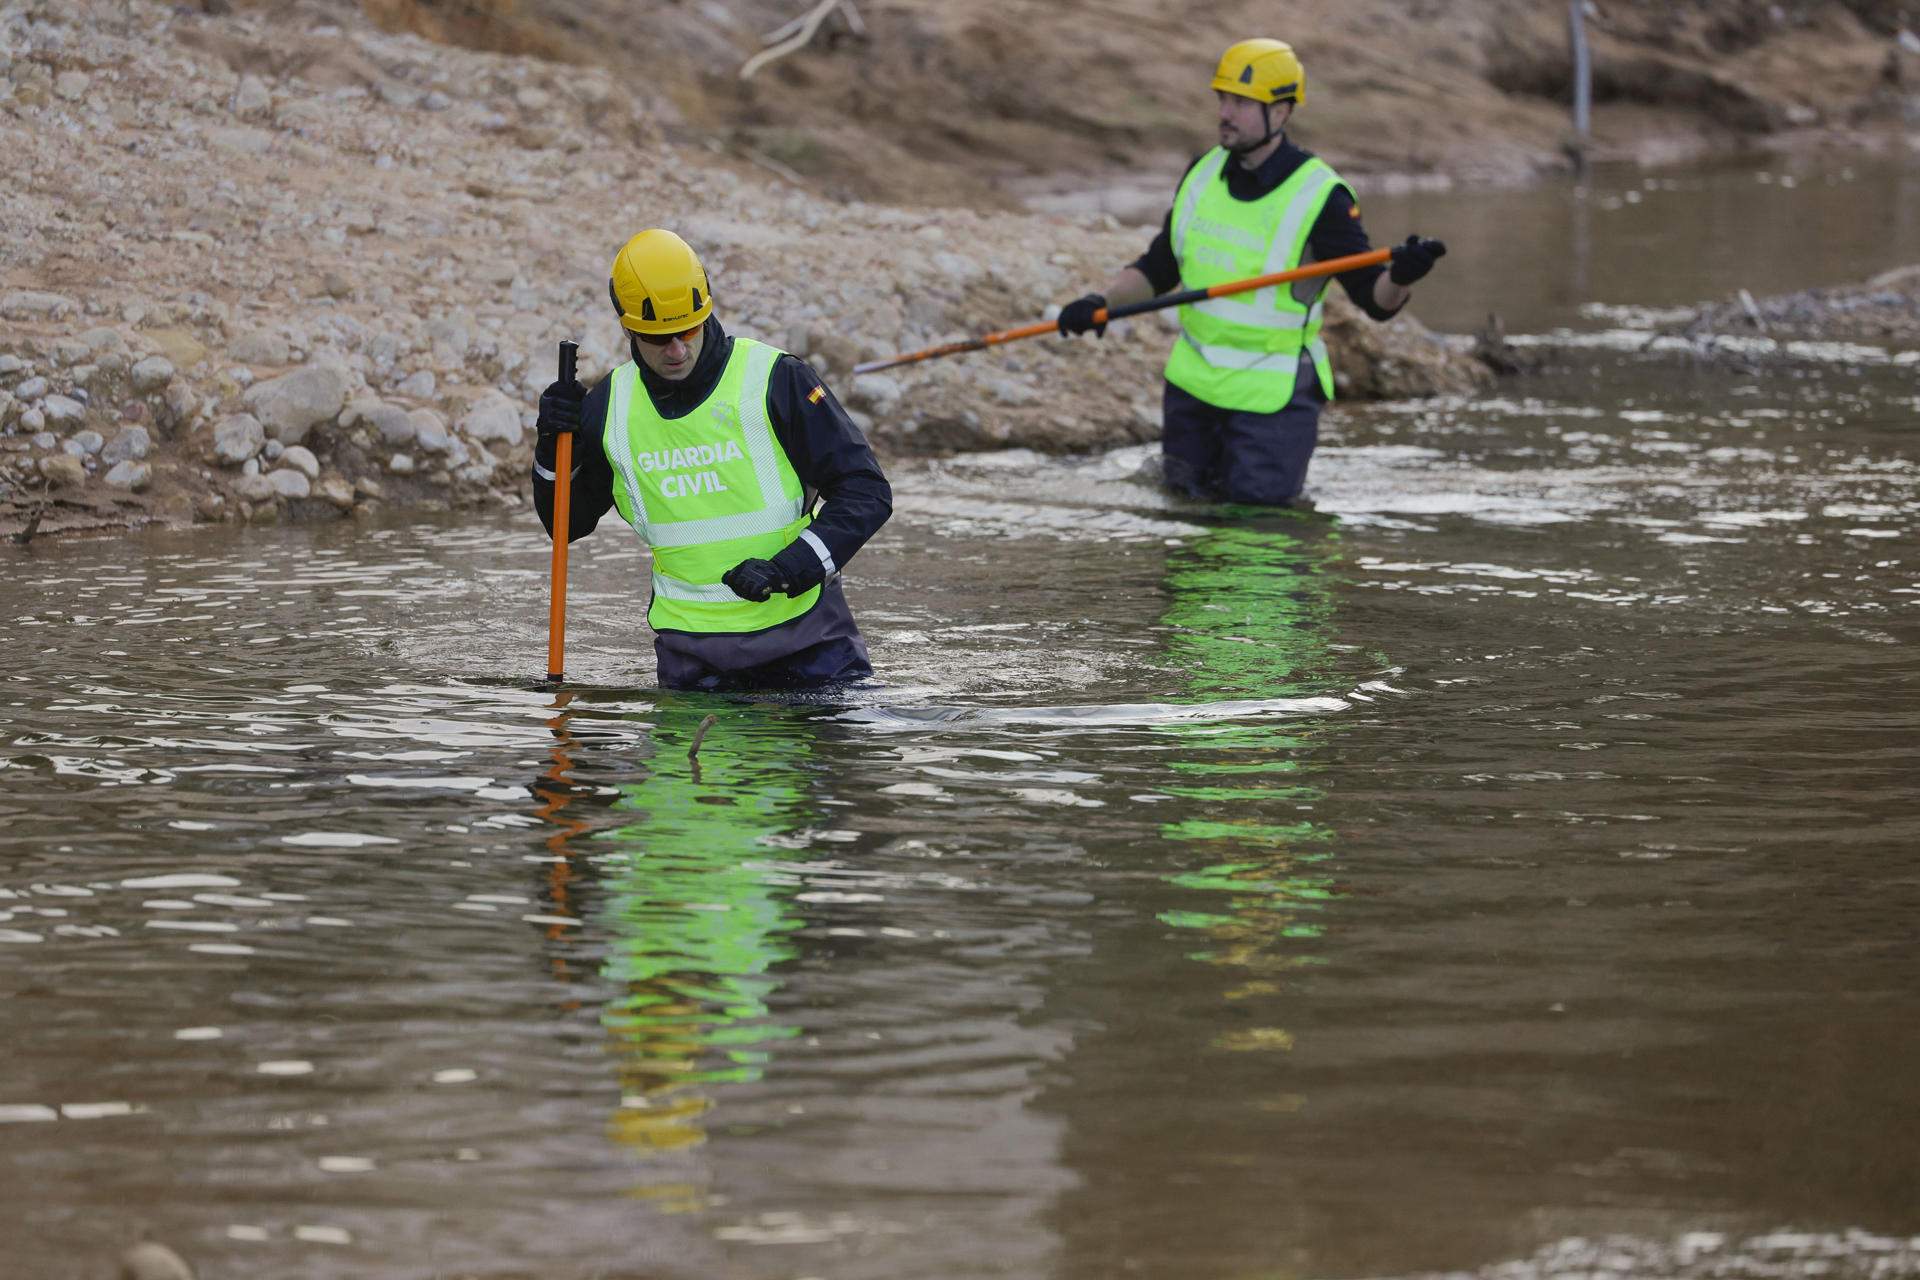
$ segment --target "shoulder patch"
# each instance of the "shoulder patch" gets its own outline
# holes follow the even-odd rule
[[[816,385],[806,396],[807,401],[811,404],[817,405],[824,399],[825,391],[824,386]]]

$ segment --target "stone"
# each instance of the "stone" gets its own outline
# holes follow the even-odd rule
[[[60,73],[55,79],[53,87],[55,95],[67,101],[77,101],[85,97],[91,81],[87,73],[76,70],[71,70]]]
[[[51,388],[49,380],[43,376],[35,376],[24,379],[14,389],[14,395],[23,402],[30,402],[38,400],[47,395]]]
[[[423,369],[410,374],[398,384],[395,389],[398,394],[414,399],[431,399],[437,388],[437,380],[433,371]]]
[[[233,113],[243,117],[266,113],[272,106],[272,97],[270,89],[258,76],[248,74],[241,77],[232,102]]]
[[[86,405],[75,399],[58,394],[47,396],[39,406],[48,423],[58,428],[77,425],[85,419]]]
[[[459,424],[460,432],[470,439],[481,442],[500,441],[509,446],[518,444],[522,437],[523,431],[519,406],[502,393],[489,389],[473,401]]]
[[[882,374],[867,374],[855,378],[852,383],[849,396],[851,402],[869,410],[876,415],[886,418],[894,405],[898,403],[904,391],[901,383],[895,378]]]
[[[356,500],[354,485],[342,477],[335,475],[330,475],[318,482],[316,490],[319,497],[341,510],[351,510]]]
[[[125,352],[127,348],[126,340],[119,330],[111,327],[101,326],[86,331],[78,335],[77,340],[86,345],[89,351],[96,357],[111,352]]]
[[[146,395],[162,390],[172,382],[176,372],[174,364],[163,356],[153,356],[141,360],[132,366],[129,377],[132,387],[139,394]]]
[[[393,455],[389,462],[389,471],[396,475],[413,475],[416,469],[415,460],[408,454],[401,453]]]
[[[142,335],[179,369],[190,369],[207,358],[208,349],[186,330],[177,328],[158,328],[144,331]]]
[[[274,486],[265,475],[254,474],[238,476],[233,485],[233,491],[235,495],[249,502],[262,502],[275,496]]]
[[[377,402],[362,413],[363,420],[376,430],[380,441],[389,448],[405,446],[414,442],[416,430],[409,411],[400,406]]]
[[[229,415],[214,428],[212,454],[215,461],[224,466],[237,466],[246,463],[259,452],[265,441],[264,428],[251,414]]]
[[[27,362],[15,355],[6,354],[0,356],[0,378],[6,378],[27,371],[30,367]]]
[[[263,330],[254,330],[240,334],[230,345],[228,352],[230,358],[242,364],[284,366],[290,362],[290,349],[287,340],[279,334]]]
[[[157,414],[157,420],[164,426],[176,428],[191,424],[197,417],[201,408],[200,400],[193,390],[184,382],[174,382],[168,386],[163,396],[162,405],[165,414]]]
[[[8,294],[0,294],[0,314],[11,320],[57,320],[73,314],[73,299],[55,294],[43,294],[37,290],[14,290]]]
[[[334,418],[344,406],[351,378],[345,368],[330,364],[312,364],[276,378],[255,384],[244,393],[242,398],[247,407],[259,420],[270,437],[287,444],[300,443],[316,425]]]
[[[130,426],[121,430],[104,448],[101,455],[103,462],[113,465],[123,461],[143,459],[151,452],[151,439],[147,430],[140,426]]]
[[[343,430],[350,429],[358,424],[364,416],[382,403],[376,396],[363,394],[354,397],[347,402],[337,419],[337,423]]]
[[[290,498],[304,498],[309,496],[311,491],[309,477],[302,472],[291,468],[280,468],[269,473],[266,478],[273,491],[280,496]]]
[[[104,436],[99,431],[85,430],[73,436],[67,443],[69,449],[78,449],[83,456],[89,456],[100,453],[105,444]]]
[[[107,486],[132,492],[140,492],[149,486],[152,474],[151,466],[147,462],[128,459],[114,464],[102,479]]]
[[[287,448],[279,459],[283,465],[303,473],[310,480],[318,477],[320,468],[316,456],[305,447],[296,445]]]
[[[442,316],[430,321],[427,327],[427,336],[433,348],[434,357],[446,367],[463,362],[472,343],[473,318],[463,311],[450,316]]]
[[[77,486],[85,482],[87,473],[81,460],[69,454],[59,453],[42,458],[38,464],[38,469],[50,488],[57,488]]]
[[[119,1260],[119,1280],[196,1280],[193,1271],[179,1255],[164,1245],[151,1241],[145,1241],[131,1247],[122,1253]]]
[[[453,444],[453,440],[441,416],[431,409],[416,409],[408,415],[414,427],[414,442],[424,453],[445,454]]]
[[[382,332],[375,335],[365,343],[365,353],[375,369],[384,375],[390,373],[400,358],[410,347],[402,338],[391,333]]]
[[[269,438],[263,447],[262,456],[268,461],[277,461],[284,453],[287,447],[283,442]]]
[[[375,93],[387,105],[405,109],[416,105],[421,96],[421,92],[401,82],[392,80],[382,80],[375,85]]]
[[[26,431],[38,433],[42,431],[46,424],[45,414],[38,407],[30,407],[22,412],[20,416],[21,425]],[[51,433],[46,433],[51,440]]]
[[[1033,404],[1038,398],[1038,393],[1033,386],[1008,375],[988,372],[981,375],[980,382],[987,395],[998,403],[1015,406]]]

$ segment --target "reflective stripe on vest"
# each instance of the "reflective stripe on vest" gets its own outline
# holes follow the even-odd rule
[[[643,388],[637,366],[628,361],[612,374],[604,443],[614,474],[615,506],[654,553],[649,622],[655,629],[727,634],[760,631],[805,613],[819,597],[817,588],[794,599],[780,594],[763,603],[745,602],[720,582],[721,575],[744,559],[769,559],[803,533],[810,522],[802,484],[774,434],[765,409],[772,370],[782,352],[749,339],[736,338],[725,370],[708,399],[679,419],[662,418]]]
[[[1333,395],[1331,367],[1321,336],[1326,279],[1312,279],[1204,301],[1180,309],[1182,332],[1167,360],[1166,379],[1206,402],[1226,409],[1275,412],[1291,400],[1302,354],[1310,357],[1327,400]],[[1311,157],[1276,189],[1257,201],[1234,200],[1220,174],[1230,157],[1217,147],[1195,164],[1176,196],[1170,232],[1185,288],[1202,288],[1227,281],[1293,269],[1303,262],[1312,228],[1333,191],[1345,184],[1324,161]]]

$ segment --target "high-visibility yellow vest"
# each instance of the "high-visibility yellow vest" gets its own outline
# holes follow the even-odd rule
[[[811,524],[803,485],[774,434],[766,407],[772,369],[782,351],[736,336],[725,371],[707,400],[681,418],[666,419],[656,411],[632,360],[613,371],[603,443],[614,473],[614,504],[653,554],[652,594],[647,621],[654,629],[704,633],[745,633],[765,630],[806,613],[819,598],[818,586],[795,598],[777,594],[761,604],[744,600],[721,583],[722,575],[746,558],[771,559]]]
[[[1226,409],[1274,413],[1290,402],[1302,353],[1311,354],[1325,398],[1333,399],[1332,369],[1321,335],[1326,277],[1211,299],[1178,308],[1182,331],[1168,357],[1166,379],[1204,402]],[[1231,154],[1217,146],[1196,163],[1177,192],[1171,217],[1171,236],[1184,288],[1193,289],[1292,269],[1302,264],[1312,228],[1333,191],[1346,185],[1324,161],[1311,157],[1274,190],[1255,202],[1234,199],[1219,178]]]

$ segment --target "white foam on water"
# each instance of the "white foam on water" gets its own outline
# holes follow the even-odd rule
[[[128,879],[120,881],[121,887],[147,889],[203,888],[236,887],[242,883],[238,880],[224,875],[192,873],[181,873]]]

